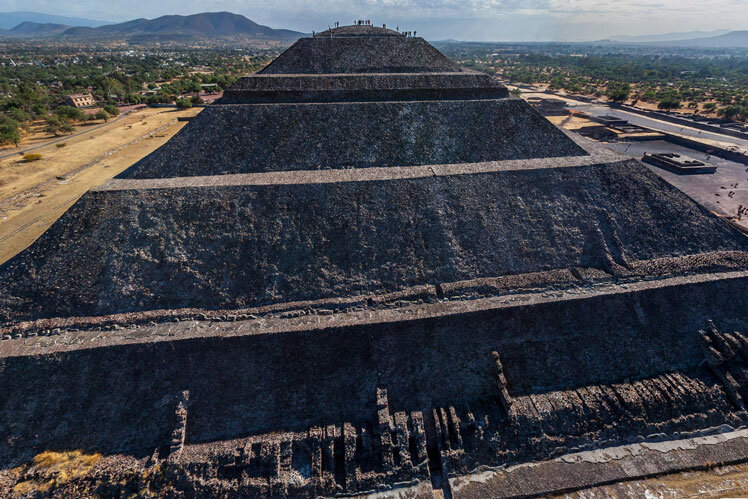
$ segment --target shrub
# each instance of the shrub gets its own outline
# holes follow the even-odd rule
[[[614,83],[610,83],[607,89],[605,94],[611,101],[616,102],[623,102],[627,100],[631,92],[630,85],[626,84]]]
[[[20,141],[19,123],[16,120],[6,117],[0,116],[0,145],[8,144],[12,143],[16,146]]]
[[[718,111],[718,115],[722,116],[725,120],[741,120],[748,116],[748,108],[745,108],[739,105],[732,105],[728,107],[723,108]]]
[[[86,118],[82,110],[71,106],[60,106],[55,110],[55,114],[62,120],[82,121]]]
[[[103,109],[110,117],[114,117],[119,115],[120,113],[119,109],[114,105],[110,104],[106,104]]]
[[[155,95],[151,95],[146,98],[146,104],[150,106],[161,104],[168,104],[172,100],[170,96],[162,94]]]
[[[55,147],[58,148],[64,148],[66,145],[66,143],[62,142],[64,143],[59,143],[55,144]]]
[[[34,162],[42,159],[42,155],[38,153],[28,153],[23,156],[23,161],[27,163]]]
[[[51,115],[53,116],[48,117],[46,121],[45,131],[56,136],[57,136],[64,132],[63,128],[70,125],[66,121],[55,115]]]
[[[102,458],[101,454],[85,454],[80,450],[61,452],[47,451],[37,455],[32,462],[19,468],[25,479],[14,486],[13,490],[16,495],[23,496],[52,496],[55,489],[62,486],[71,481],[82,477],[89,473]]]
[[[98,119],[105,121],[103,122],[108,122],[110,115],[107,111],[102,109],[103,110],[99,110],[95,115],[95,118]]]
[[[8,116],[17,122],[21,123],[32,120],[32,118],[30,114],[17,107],[11,107],[7,112]]]
[[[667,110],[677,109],[681,107],[681,102],[675,98],[669,97],[664,99],[658,103],[658,109]]]
[[[192,107],[192,103],[190,99],[184,98],[176,100],[176,104],[177,108],[182,109],[187,109]]]
[[[125,102],[131,104],[139,104],[143,102],[143,97],[137,94],[127,94],[125,98]]]

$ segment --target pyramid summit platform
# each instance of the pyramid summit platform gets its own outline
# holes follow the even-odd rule
[[[367,25],[335,28],[297,42],[262,71],[242,79],[161,148],[81,199],[30,247],[0,267],[0,440],[0,496],[14,470],[42,452],[76,450],[105,455],[94,471],[63,485],[60,493],[116,494],[145,486],[163,496],[324,496],[378,493],[395,497],[474,497],[546,494],[745,459],[748,392],[748,239],[637,162],[560,131],[491,77],[458,67],[422,39]],[[611,449],[624,449],[627,461],[611,461]]]

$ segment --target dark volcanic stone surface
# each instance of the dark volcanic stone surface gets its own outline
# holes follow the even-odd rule
[[[720,251],[747,251],[748,240],[633,160],[605,165],[349,183],[190,188],[89,192],[33,246],[0,268],[0,318],[7,320],[35,317],[87,315],[182,307],[227,308],[393,291],[412,286],[576,267],[593,267],[615,275],[631,262]]]
[[[395,30],[369,25],[350,25],[333,28],[314,35],[319,38],[330,37],[400,37],[406,36]]]
[[[7,464],[47,449],[80,449],[108,453],[124,450],[147,456],[168,439],[179,392],[189,390],[188,442],[195,443],[281,430],[303,430],[313,425],[369,421],[375,413],[375,389],[387,386],[391,411],[414,411],[446,404],[473,408],[479,422],[486,420],[486,442],[494,434],[502,436],[487,450],[477,441],[467,449],[485,460],[481,464],[506,464],[508,459],[545,458],[554,446],[584,444],[596,436],[584,433],[608,428],[615,438],[723,424],[730,408],[721,389],[706,370],[691,374],[703,382],[674,387],[652,382],[631,384],[631,380],[680,370],[689,371],[704,368],[698,330],[710,314],[718,314],[730,330],[748,327],[744,312],[748,302],[744,278],[636,292],[451,315],[445,317],[266,334],[255,324],[232,323],[248,333],[237,337],[221,337],[220,333],[187,340],[168,337],[180,325],[164,324],[151,328],[163,341],[137,341],[137,330],[119,345],[106,348],[73,349],[58,353],[0,358],[0,382],[5,389],[0,400],[0,438],[9,444],[0,446],[0,463]],[[626,404],[626,409],[605,409],[604,403],[585,393],[574,403],[572,392],[562,395],[576,407],[570,411],[548,390],[573,388],[599,383],[618,383],[627,380],[607,403]],[[517,402],[515,420],[509,420],[494,409],[497,391],[491,368],[491,350],[501,351],[511,395]],[[478,437],[464,425],[463,438]],[[684,418],[695,412],[701,419],[695,423]],[[206,331],[211,332],[209,323],[192,323]],[[485,408],[490,408],[488,418],[480,417]],[[547,408],[540,415],[531,407]]]
[[[508,89],[493,78],[485,74],[472,72],[456,73],[357,74],[333,75],[254,75],[242,78],[224,92],[220,104],[240,104],[298,102],[349,102],[413,100],[497,99],[509,96]]]
[[[461,72],[460,68],[431,45],[421,38],[390,37],[333,38],[325,37],[303,38],[299,40],[260,72],[264,74],[318,74],[341,73],[397,73],[420,72]]]
[[[382,102],[326,104],[234,105],[209,106],[165,145],[121,174],[118,178],[153,178],[275,171],[459,163],[585,155],[585,151],[523,101],[516,99],[457,101]]]

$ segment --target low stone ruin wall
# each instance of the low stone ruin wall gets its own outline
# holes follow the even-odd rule
[[[0,358],[0,441],[0,462],[6,467],[46,449],[82,448],[107,454],[122,451],[148,456],[156,447],[167,453],[176,428],[185,421],[178,408],[185,407],[189,414],[182,438],[188,444],[245,436],[263,432],[300,429],[343,421],[368,421],[376,411],[372,395],[379,387],[388,390],[391,411],[414,411],[454,404],[478,405],[498,398],[494,352],[500,353],[509,396],[516,397],[600,383],[614,383],[700,367],[705,359],[698,331],[716,316],[719,329],[744,331],[748,328],[746,278],[741,278],[551,302],[431,318],[271,334],[249,328],[245,335],[229,337],[209,336],[183,340],[167,340],[170,326],[161,326],[156,334],[140,328],[123,345],[45,353],[42,347],[35,354]]]

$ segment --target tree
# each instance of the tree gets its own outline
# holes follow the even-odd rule
[[[521,91],[519,88],[515,88],[511,90],[510,93],[513,97],[520,97],[522,92]]]
[[[3,116],[0,116],[0,145],[11,144],[18,145],[21,139],[19,129],[19,123],[15,120],[11,118]]]
[[[82,110],[71,106],[60,106],[55,110],[55,114],[62,120],[66,120],[77,121],[81,122],[85,120],[85,116]]]
[[[33,113],[37,116],[42,116],[46,114],[48,98],[46,89],[41,86],[34,83],[20,83],[14,99],[16,106],[27,112]]]
[[[58,136],[60,133],[60,128],[62,124],[62,120],[56,115],[51,115],[53,116],[48,117],[46,121],[45,132]]]
[[[605,94],[611,101],[616,102],[623,102],[627,100],[631,92],[631,88],[629,84],[614,83],[610,83],[607,89]]]
[[[68,134],[73,133],[74,129],[73,125],[67,122],[62,122],[59,128],[59,132],[62,134]]]
[[[739,105],[732,105],[728,107],[718,110],[718,114],[728,121],[731,121],[745,118],[748,114],[748,110]]]
[[[45,132],[58,136],[63,134],[72,133],[74,130],[73,126],[65,120],[55,115],[53,115],[47,118],[46,123]]]
[[[717,107],[716,103],[712,102],[708,102],[710,103],[705,103],[703,106],[703,110],[707,112],[713,112],[715,111]]]
[[[564,88],[565,83],[563,78],[559,76],[555,76],[551,81],[548,88],[551,90],[558,90]]]
[[[113,78],[102,78],[97,81],[97,85],[101,90],[103,94],[105,99],[109,99],[111,96],[120,95],[124,94],[124,87],[121,82]]]
[[[193,106],[201,105],[204,104],[204,100],[198,95],[194,95],[191,99],[191,102]]]
[[[656,93],[652,90],[650,89],[645,92],[641,98],[641,100],[645,101],[646,102],[650,102],[654,101],[657,97]]]
[[[131,104],[140,104],[143,100],[141,96],[137,94],[133,93],[132,93],[125,95],[125,102]]]
[[[20,124],[27,121],[30,121],[32,117],[29,113],[23,110],[18,107],[10,107],[6,112],[7,116],[16,121]]]
[[[192,103],[190,99],[183,98],[181,99],[177,99],[176,101],[176,105],[178,109],[187,109],[192,107]]]
[[[114,105],[110,104],[106,104],[103,109],[109,116],[114,117],[119,115],[120,113],[119,109]]]
[[[658,109],[664,110],[668,110],[677,109],[681,107],[681,102],[673,97],[668,97],[658,102]]]
[[[146,98],[146,104],[149,106],[153,106],[157,105],[161,103],[161,98],[157,95],[151,95]]]
[[[95,117],[97,119],[103,120],[104,122],[108,122],[110,115],[106,110],[103,109],[96,112]]]

